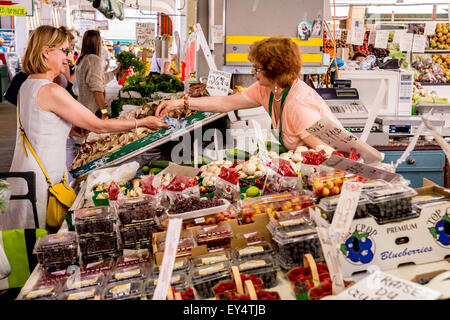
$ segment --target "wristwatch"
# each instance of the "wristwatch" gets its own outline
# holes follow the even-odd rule
[[[103,114],[108,114],[108,112],[107,108],[104,108],[100,109],[102,114],[105,115]]]

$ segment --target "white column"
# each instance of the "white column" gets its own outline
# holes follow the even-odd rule
[[[21,58],[25,51],[27,43],[28,37],[28,30],[27,17],[20,17],[16,16],[15,18],[14,16],[15,32],[16,52],[19,56]]]

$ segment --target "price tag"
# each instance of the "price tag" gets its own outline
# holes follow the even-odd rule
[[[182,223],[182,219],[178,218],[172,218],[174,219],[169,219],[169,223],[167,232],[166,237],[164,254],[158,279],[158,284],[155,289],[153,300],[165,300],[166,298],[171,279],[178,246]]]
[[[389,31],[387,30],[378,30],[376,33],[376,35],[374,47],[377,48],[386,49],[387,47],[388,40],[389,36]]]
[[[149,48],[154,48],[155,46],[155,24],[153,23],[143,23],[137,22],[136,25],[136,45],[140,47]]]
[[[393,44],[400,44],[401,39],[402,35],[406,33],[406,30],[396,30],[394,33]]]
[[[358,182],[345,181],[342,187],[338,202],[332,222],[331,227],[331,231],[336,237],[336,242],[341,242],[350,228],[360,197],[362,184]]]
[[[412,52],[423,53],[425,49],[426,43],[426,35],[419,35],[415,34],[413,38]]]
[[[389,182],[393,182],[401,178],[401,175],[384,170],[365,164],[348,159],[344,158],[334,155],[333,155],[322,164],[330,167],[340,170],[355,174],[368,179],[372,179],[376,180],[380,179]]]
[[[353,45],[357,45],[362,46],[364,41],[365,33],[365,28],[363,27],[356,27],[352,29],[352,35],[351,44]]]
[[[210,70],[208,77],[206,89],[211,96],[227,96],[231,81],[231,73],[223,71],[215,70]]]
[[[325,116],[324,116],[312,126],[306,129],[307,132],[338,150],[349,153],[353,147],[359,155],[368,163],[380,162],[382,161],[382,157],[381,153],[369,145],[362,141],[339,125]]]
[[[439,291],[405,280],[389,274],[376,270],[371,274],[339,294],[334,298],[337,300],[436,300],[442,295]]]
[[[425,36],[430,35],[434,35],[436,29],[437,23],[437,21],[430,21],[425,23],[424,34]]]
[[[213,25],[212,27],[211,25],[212,41],[214,43],[223,43],[223,26],[221,25]]]
[[[320,211],[316,208],[312,208],[310,207],[309,211],[311,217],[314,221],[317,227],[316,229],[324,256],[327,265],[330,273],[330,277],[332,282],[334,294],[338,294],[344,290],[345,290],[345,286],[341,269],[341,265],[338,256],[338,245],[334,243],[334,242],[330,235],[330,230],[328,222],[324,220],[321,216]]]
[[[377,31],[370,31],[368,41],[369,46],[371,44],[375,44],[375,42]]]
[[[403,33],[400,40],[400,51],[403,51],[410,52],[412,48],[413,36],[415,36],[411,33]]]
[[[351,30],[347,30],[347,33],[346,44],[351,44],[352,34]]]

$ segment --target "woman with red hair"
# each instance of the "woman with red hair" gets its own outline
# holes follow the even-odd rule
[[[299,146],[306,145],[314,148],[324,142],[309,134],[306,130],[323,116],[337,122],[326,102],[310,87],[299,78],[302,64],[300,47],[288,37],[271,37],[254,43],[250,46],[249,59],[253,64],[252,72],[257,81],[242,93],[226,96],[205,97],[163,101],[156,110],[156,116],[165,116],[170,112],[185,108],[195,111],[214,112],[227,112],[242,109],[254,108],[262,105],[270,115],[272,122],[272,128],[279,132],[278,136],[280,143],[290,150],[294,150]]]

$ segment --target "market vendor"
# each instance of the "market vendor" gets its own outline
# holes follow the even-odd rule
[[[300,47],[288,37],[272,37],[254,43],[250,46],[249,59],[253,64],[252,72],[258,81],[244,91],[233,95],[195,98],[188,98],[176,100],[164,100],[156,110],[156,116],[164,116],[173,111],[184,108],[188,108],[194,111],[219,112],[227,112],[235,110],[254,108],[262,105],[271,116],[273,132],[278,136],[280,143],[290,150],[294,150],[299,146],[306,145],[313,148],[324,143],[320,140],[306,132],[306,129],[315,123],[323,116],[338,122],[325,101],[317,94],[315,90],[299,79],[302,64]],[[281,136],[277,133],[281,131]]]

